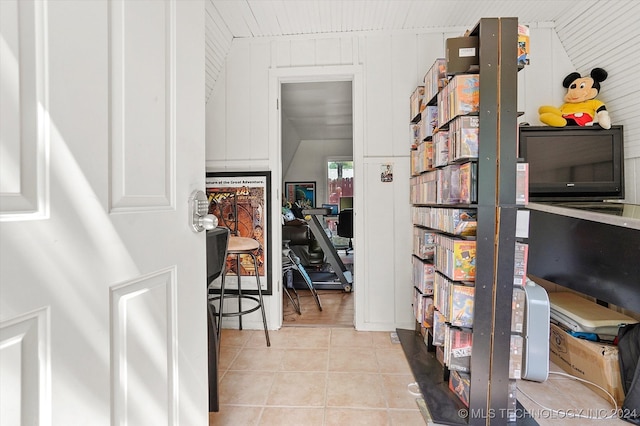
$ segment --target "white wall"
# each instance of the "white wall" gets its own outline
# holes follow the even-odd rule
[[[301,140],[297,132],[293,127],[288,120],[282,120],[281,145],[282,151],[281,153],[283,174],[286,178],[286,173],[292,165]],[[301,180],[310,179],[307,177],[301,176],[305,179],[299,179]],[[292,178],[287,180],[293,180]]]
[[[280,160],[277,153],[269,151],[269,102],[268,77],[271,70],[283,68],[343,65],[359,65],[362,69],[364,106],[362,112],[364,145],[362,153],[354,152],[355,167],[359,169],[363,178],[361,200],[362,229],[356,231],[356,239],[367,246],[356,260],[362,262],[362,274],[356,277],[354,286],[362,303],[356,306],[356,322],[359,329],[391,330],[397,327],[413,327],[411,308],[412,290],[410,275],[411,231],[409,212],[409,97],[435,59],[444,56],[445,38],[461,35],[465,29],[451,29],[446,32],[413,33],[407,32],[346,34],[327,36],[284,37],[269,39],[235,39],[224,70],[218,81],[212,98],[207,105],[207,166],[209,170],[253,170],[269,167]],[[563,95],[562,80],[573,68],[553,28],[543,25],[531,25],[532,64],[519,74],[519,109],[526,112],[521,120],[537,125],[537,106],[547,104],[561,104]],[[638,185],[630,185],[629,181],[640,168],[640,159],[627,159],[629,201],[640,201]],[[394,182],[380,183],[380,165],[394,163]],[[278,323],[278,316],[272,305],[269,317],[272,324]],[[358,232],[365,237],[358,240]]]
[[[328,158],[345,157],[352,157],[353,149],[353,144],[352,140],[302,140],[297,147],[289,167],[283,169],[283,181],[309,181],[316,182],[316,207],[327,202],[327,173],[326,166]]]
[[[570,60],[565,51],[563,45],[554,29],[544,24],[532,24],[531,64],[525,70],[519,73],[519,110],[526,112],[520,121],[526,121],[533,125],[540,125],[537,115],[537,108],[542,105],[561,105],[566,90],[561,86],[565,76],[572,72],[579,72],[583,75],[588,75],[592,68],[598,66],[609,70],[609,76],[601,85],[601,90],[598,96],[605,103],[614,125],[624,125],[625,175],[625,201],[629,203],[640,204],[640,123],[636,118],[630,100],[640,96],[640,86],[628,83],[630,78],[623,74],[640,65],[639,55],[629,55],[628,62],[611,57],[612,53],[608,51],[602,51],[602,55],[594,55],[594,50],[588,48],[589,44],[580,52],[574,52],[576,56],[574,61]],[[640,50],[628,37],[619,42],[629,44],[631,49]],[[614,50],[619,53],[622,45],[617,45]]]

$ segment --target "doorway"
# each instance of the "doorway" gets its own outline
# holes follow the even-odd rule
[[[281,132],[280,145],[283,189],[286,182],[314,183],[314,207],[335,206],[330,215],[318,216],[331,241],[343,241],[337,232],[336,223],[341,204],[345,203],[348,197],[353,197],[353,100],[352,81],[282,82],[280,88],[281,98]],[[299,325],[312,326],[354,326],[354,291],[344,291],[339,284],[316,284],[322,306],[322,311],[317,305],[311,291],[307,289],[302,277],[294,270],[291,294],[298,294],[300,302],[299,314],[285,293],[282,302],[283,326]],[[314,283],[326,282],[332,270],[325,254],[324,262],[311,262],[304,252],[318,249],[316,245],[308,247],[290,247],[297,252]],[[342,167],[346,161],[351,167],[348,173],[349,192],[341,202],[336,197],[336,181],[330,170],[331,165]],[[337,254],[347,269],[353,274],[354,253],[335,245]],[[283,204],[291,201],[283,194]],[[347,182],[347,175],[340,174],[340,178]]]

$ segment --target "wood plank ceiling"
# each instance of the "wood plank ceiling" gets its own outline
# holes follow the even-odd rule
[[[625,4],[634,1],[604,0],[539,0],[533,1],[511,0],[206,0],[206,46],[207,68],[207,97],[215,83],[234,38],[259,37],[271,37],[310,34],[348,32],[413,30],[427,31],[448,28],[467,28],[474,25],[480,17],[503,16],[517,16],[522,23],[546,22],[555,23],[558,28],[572,21],[575,28],[586,28],[590,19],[603,16],[598,13],[610,8],[625,9]]]
[[[636,0],[362,0],[206,0],[206,99],[209,99],[234,39],[239,38],[258,38],[327,33],[351,33],[381,31],[462,31],[475,25],[481,17],[504,16],[517,16],[521,23],[553,26],[576,69],[583,71],[606,63],[610,76],[630,72],[628,47],[630,42],[637,44],[638,27],[636,18],[640,12],[640,1]],[[607,87],[610,95],[619,90],[620,96],[629,95],[628,89],[612,87],[617,83],[611,80]],[[637,57],[631,60],[637,64]]]

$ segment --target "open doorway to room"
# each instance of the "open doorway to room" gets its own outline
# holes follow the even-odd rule
[[[355,243],[351,234],[344,230],[347,220],[339,223],[343,209],[353,208],[353,181],[354,177],[353,140],[352,81],[322,81],[281,83],[281,135],[283,207],[290,207],[297,221],[286,221],[282,229],[282,241],[300,260],[301,267],[307,272],[314,289],[318,294],[317,299],[309,288],[304,276],[296,269],[284,273],[283,282],[288,289],[283,295],[283,326],[337,326],[354,327],[354,292],[355,278],[353,274]],[[316,214],[300,214],[299,206],[305,208],[328,209]],[[288,269],[283,262],[283,271]],[[299,308],[295,305],[299,299]],[[303,191],[296,191],[299,186]]]

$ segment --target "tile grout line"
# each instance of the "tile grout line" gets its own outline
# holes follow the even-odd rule
[[[325,367],[325,376],[324,399],[324,403],[322,419],[322,425],[325,426],[327,421],[328,398],[329,384],[329,376],[331,357],[331,344],[333,337],[333,329],[329,329],[329,338],[327,352],[327,359]]]

